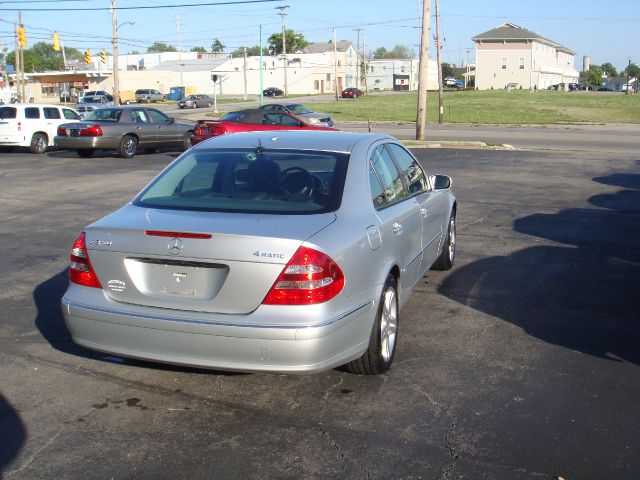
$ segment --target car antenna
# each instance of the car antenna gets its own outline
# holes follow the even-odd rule
[[[256,149],[256,153],[260,153],[264,152],[265,148],[263,146],[261,142],[261,140],[259,137],[258,141],[258,145]]]

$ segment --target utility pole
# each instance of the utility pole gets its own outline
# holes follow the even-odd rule
[[[181,50],[181,24],[180,22],[181,18],[180,14],[176,14],[176,25],[178,45],[179,62],[180,70],[180,86],[183,87],[183,68]],[[214,86],[215,89],[215,83]]]
[[[430,4],[431,0],[423,0],[423,4],[421,28],[420,61],[419,68],[418,91],[418,100],[416,130],[416,140],[425,140],[427,96],[428,63],[430,19]]]
[[[285,26],[284,19],[287,14],[283,11],[290,6],[285,5],[274,8],[280,10],[279,16],[281,16],[282,34],[282,53],[284,65],[284,95],[287,96],[288,94],[287,69],[286,44]]]
[[[21,87],[20,67],[21,69],[20,60],[19,48],[18,31],[19,26],[18,21],[14,22],[15,40],[15,47],[14,51],[15,63],[15,75],[16,97],[18,102],[22,102]]]
[[[259,68],[260,68],[260,106],[262,106],[264,102],[264,92],[263,87],[264,89],[263,72],[263,52],[262,27],[262,23],[259,26],[259,34],[260,56],[259,60],[260,62]]]
[[[363,79],[365,88],[365,92],[368,93],[367,68],[367,64],[366,47],[366,35],[367,34],[363,33]]]
[[[465,90],[468,86],[468,78],[471,71],[470,64],[470,54],[471,48],[466,48],[467,58],[466,73],[464,81]]]
[[[352,31],[357,31],[357,46],[356,53],[357,51],[356,60],[356,87],[360,89],[360,84],[359,80],[360,76],[360,66],[359,62],[360,58],[360,32],[364,29],[360,28],[355,28],[357,29],[352,29]]]
[[[336,99],[337,101],[339,97],[338,86],[338,80],[337,57],[337,49],[336,30],[334,26],[333,28],[333,39],[334,53],[333,57],[334,63],[334,87]]]
[[[22,44],[20,44],[19,47],[20,63],[21,67],[18,81],[20,85],[21,97],[21,101],[25,102],[27,101],[26,94],[26,84],[25,71],[24,52],[24,48]],[[21,12],[18,12],[18,29],[23,27],[22,21]]]
[[[626,88],[625,95],[629,95],[630,85],[629,86],[630,78],[630,71],[631,59],[630,56],[628,62],[627,75]]]
[[[243,98],[246,102],[247,98],[247,48],[243,46],[243,62],[244,82],[244,94]]]
[[[441,51],[442,47],[441,45],[440,26],[440,17],[439,6],[440,0],[435,0],[436,22],[436,39],[437,59],[438,71],[439,93],[439,104],[438,123],[443,124],[444,108],[443,84],[442,65]]]
[[[117,28],[116,0],[111,0],[112,25],[113,47],[113,95],[115,104],[119,105],[120,101],[119,92],[119,62]]]

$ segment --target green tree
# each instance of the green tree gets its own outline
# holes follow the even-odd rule
[[[156,41],[147,48],[147,53],[151,53],[172,52],[176,52],[177,50],[176,48],[171,45],[168,44],[163,42]]]
[[[24,55],[25,71],[30,72],[42,72],[48,70],[63,70],[63,65],[62,54],[53,50],[52,45],[46,42],[37,42],[30,48],[24,49]],[[78,50],[73,48],[65,47],[65,54],[68,62],[74,60],[78,60],[83,58],[83,53]],[[15,65],[15,52],[12,52],[7,55],[6,63]]]
[[[221,53],[224,51],[225,45],[217,38],[216,38],[211,45],[211,52],[214,53]]]
[[[414,57],[414,51],[409,47],[405,45],[396,44],[393,49],[389,51],[384,47],[377,48],[374,52],[374,58],[379,59],[409,59]]]
[[[442,63],[442,74],[443,78],[452,77],[456,77],[456,73],[454,67],[451,65],[447,63]]]
[[[609,77],[617,77],[618,73],[616,69],[611,63],[607,62],[602,64],[599,68]]]
[[[592,85],[598,86],[602,85],[602,79],[603,71],[601,67],[595,66],[591,66],[586,76],[587,82]]]
[[[205,53],[206,51],[206,49],[204,47],[200,46],[195,46],[197,47],[192,47],[190,50],[190,52],[198,52]]]
[[[294,52],[302,49],[310,43],[304,39],[304,35],[297,33],[291,29],[286,29],[285,31],[286,49],[288,53]],[[268,39],[268,50],[271,55],[278,55],[282,53],[282,33],[273,33]]]
[[[250,56],[259,56],[260,54],[260,47],[261,46],[258,45],[251,47],[246,47],[247,48],[247,55]],[[231,54],[234,57],[242,57],[243,55],[243,51],[244,47],[241,47],[237,49],[232,51]],[[262,53],[266,53],[266,49],[265,51]]]
[[[622,73],[625,78],[628,74],[631,78],[632,77],[638,78],[640,75],[640,67],[634,63],[629,63],[631,64],[627,66]]]

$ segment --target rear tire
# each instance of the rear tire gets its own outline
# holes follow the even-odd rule
[[[75,152],[79,155],[78,156],[85,158],[89,158],[92,157],[95,151],[94,149],[79,149]]]
[[[447,270],[451,269],[455,261],[456,247],[456,220],[455,211],[452,211],[448,224],[446,237],[443,244],[443,248],[441,253],[437,260],[433,263],[432,270]]]
[[[353,373],[364,375],[378,375],[387,371],[391,366],[395,354],[398,326],[399,312],[397,290],[397,279],[392,275],[388,275],[380,300],[377,315],[373,327],[367,351],[359,358],[345,365],[346,369]]]
[[[131,135],[125,135],[122,139],[119,146],[118,151],[117,149],[119,155],[125,158],[132,158],[135,154],[137,150],[138,142],[137,138]]]
[[[48,144],[48,140],[46,135],[41,133],[35,133],[32,137],[29,148],[30,152],[36,154],[41,154],[45,152],[47,148]]]

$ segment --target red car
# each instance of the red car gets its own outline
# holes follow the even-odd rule
[[[354,87],[350,87],[343,90],[341,94],[342,98],[356,98],[365,94],[364,93],[359,89]]]
[[[214,136],[240,132],[255,131],[282,130],[337,130],[334,128],[309,125],[290,113],[283,111],[271,111],[256,109],[252,110],[245,110],[227,113],[221,120],[199,120],[195,127],[194,134],[191,138],[192,144],[196,144]]]

